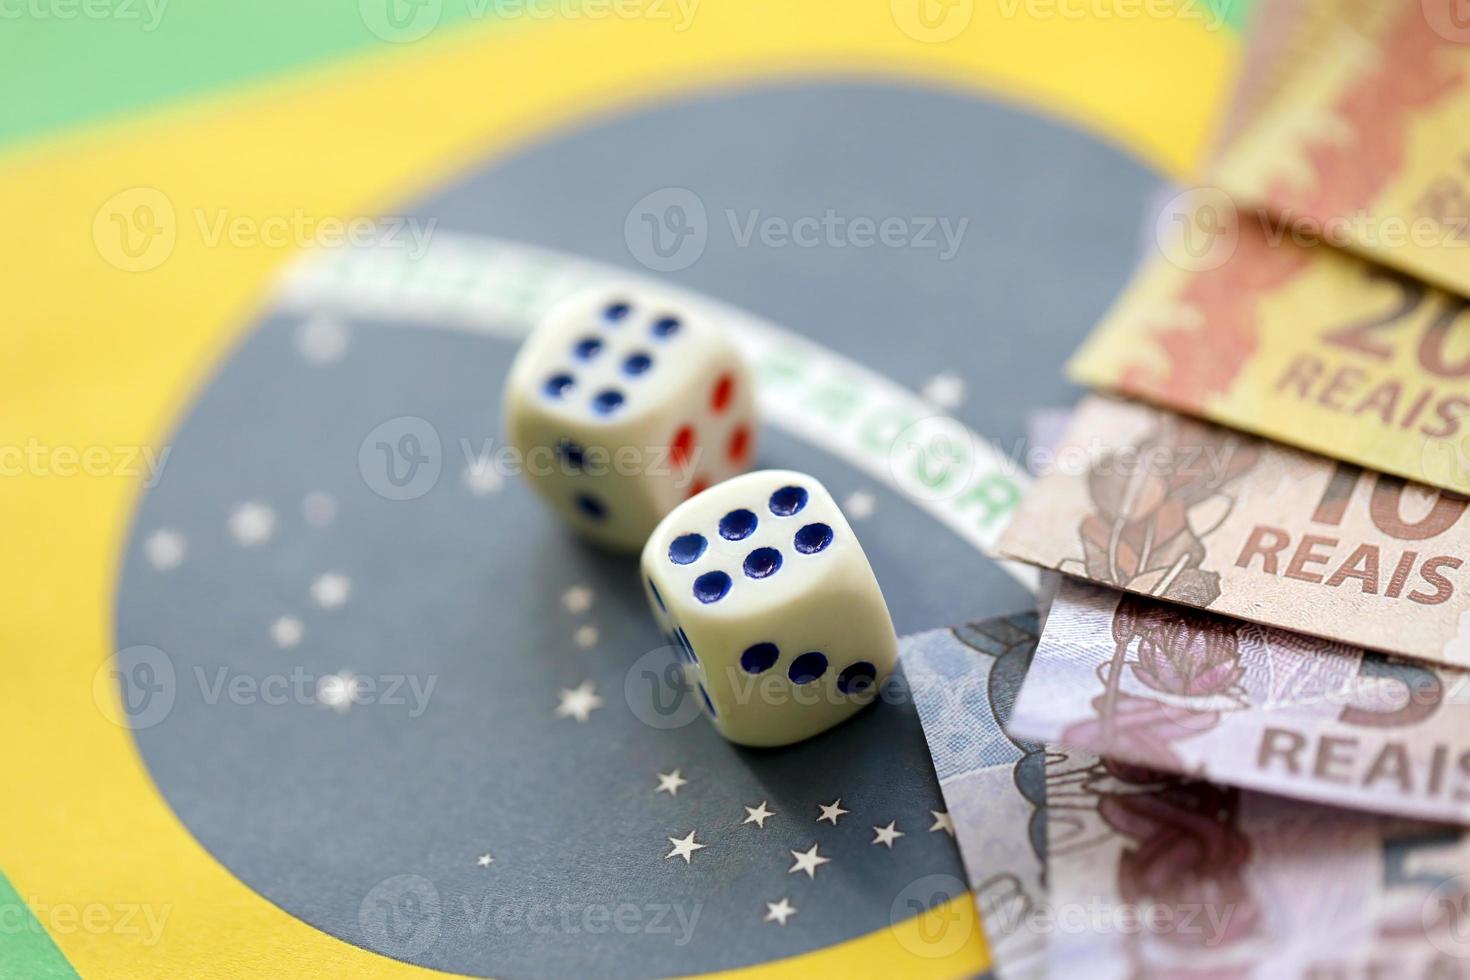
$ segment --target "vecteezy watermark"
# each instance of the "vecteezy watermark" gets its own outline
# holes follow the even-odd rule
[[[382,422],[365,436],[359,447],[359,471],[368,487],[380,496],[392,500],[416,499],[427,493],[437,484],[442,468],[442,444],[436,428],[425,419],[414,416],[402,416]]]
[[[492,935],[579,938],[609,934],[663,936],[672,945],[681,948],[691,942],[703,911],[703,903],[587,902],[569,896],[513,902],[496,902],[489,896],[464,893],[446,896],[432,880],[417,874],[400,874],[376,883],[359,904],[359,937],[368,948],[400,958],[418,957],[435,946],[449,930],[459,939],[475,939]]]
[[[464,478],[483,486],[497,484],[505,477],[652,477],[669,479],[681,490],[692,483],[705,448],[696,446],[678,458],[672,445],[624,445],[611,447],[566,439],[525,450],[485,438],[478,446],[463,436],[457,441]],[[446,453],[436,426],[418,416],[399,416],[379,424],[363,438],[358,451],[359,472],[370,490],[387,499],[400,501],[421,498],[437,485],[446,463]]]
[[[902,946],[912,954],[927,958],[942,958],[954,955],[975,937],[979,919],[969,902],[967,885],[954,876],[946,874],[931,874],[913,881],[897,894],[890,907],[890,930]]]
[[[701,711],[693,682],[682,661],[682,647],[672,645],[653,649],[641,656],[629,667],[624,680],[624,694],[626,702],[635,717],[650,728],[665,730],[685,727],[700,717]]]
[[[842,214],[833,207],[802,214],[769,214],[760,209],[725,208],[712,228],[706,202],[690,189],[673,187],[657,189],[636,201],[624,219],[624,239],[632,257],[651,271],[668,272],[688,268],[703,256],[712,234],[726,235],[734,248],[801,249],[880,249],[932,252],[940,262],[952,260],[960,249],[971,219],[967,217]]]
[[[910,497],[931,502],[949,499],[973,491],[972,480],[979,459],[998,459],[1003,472],[1026,472],[1040,478],[1054,473],[1069,476],[1128,476],[1145,475],[1166,478],[1193,476],[1222,477],[1246,445],[1234,440],[1218,444],[1117,446],[1097,437],[1056,447],[1030,444],[1022,438],[1007,446],[996,440],[985,439],[952,417],[936,414],[911,421],[888,442],[888,465],[893,484]]]
[[[1028,932],[1033,934],[1150,935],[1188,938],[1192,946],[1215,948],[1225,940],[1240,908],[1236,903],[1194,902],[1130,902],[1094,898],[1083,902],[1042,903],[1031,906],[997,904],[987,907],[987,925],[998,934]]]
[[[167,445],[159,449],[144,445],[99,445],[83,446],[46,444],[32,437],[23,444],[0,444],[0,477],[34,476],[47,478],[102,477],[142,478],[144,487],[153,488],[161,478],[172,449]]]
[[[700,0],[463,0],[463,14],[455,19],[508,21],[513,20],[551,21],[606,20],[645,21],[669,24],[674,33],[684,33],[692,25]],[[359,16],[369,31],[381,39],[393,43],[410,43],[425,38],[439,26],[444,16],[444,0],[358,0]]]
[[[1155,243],[1163,257],[1176,267],[1190,271],[1205,271],[1223,266],[1235,254],[1239,240],[1239,216],[1232,197],[1217,187],[1198,187],[1183,191],[1165,203],[1155,220]]]
[[[890,0],[890,13],[897,27],[911,39],[924,43],[942,43],[954,39],[966,30],[974,16],[975,0]]]
[[[1470,479],[1470,432],[1460,432],[1451,437],[1438,439],[1425,438],[1421,443],[1419,465],[1419,473],[1423,483],[1434,486],[1454,486]]]
[[[825,658],[819,674],[805,680],[792,680],[792,673],[802,666],[794,661],[791,670],[773,669],[781,652],[772,644],[759,644],[746,650],[738,663],[721,663],[698,654],[691,638],[678,627],[669,645],[649,650],[630,666],[624,677],[624,697],[633,715],[650,728],[665,730],[683,728],[700,718],[705,701],[723,713],[757,705],[765,709],[795,705],[802,711],[817,705],[852,707],[879,701],[889,705],[913,704],[913,683],[900,671],[879,680],[873,665],[863,662],[839,664],[827,672]],[[936,693],[961,704],[966,696],[964,681],[946,681],[947,688]]]
[[[133,936],[145,947],[155,946],[159,942],[174,905],[132,902],[46,903],[32,897],[23,901],[0,901],[0,937],[30,933],[39,937],[55,937],[75,934]]]
[[[1435,33],[1446,40],[1461,44],[1470,44],[1470,4],[1463,0],[1421,0],[1421,8],[1426,21]]]
[[[1203,186],[1187,189],[1166,202],[1155,219],[1154,234],[1156,247],[1169,264],[1190,272],[1210,271],[1228,263],[1238,250],[1243,223],[1248,223],[1270,248],[1311,248],[1325,245],[1335,248],[1403,249],[1470,248],[1470,200],[1461,207],[1421,205],[1421,213],[1411,216],[1374,214],[1366,210],[1325,217],[1301,213],[1291,208],[1245,207],[1219,187]]]
[[[1421,922],[1425,935],[1433,946],[1443,954],[1457,958],[1470,958],[1470,875],[1462,874],[1439,883],[1426,898],[1421,908]]]
[[[93,241],[104,261],[125,272],[143,272],[158,268],[173,254],[181,234],[193,234],[205,248],[233,247],[282,249],[345,246],[402,249],[413,262],[425,256],[438,220],[434,218],[423,219],[413,216],[346,216],[313,214],[299,207],[275,214],[244,214],[225,208],[191,208],[183,222],[170,197],[154,187],[133,187],[117,193],[101,204],[93,220]]]
[[[111,21],[138,25],[141,32],[150,33],[160,25],[170,0],[0,0],[0,20],[74,21],[83,20],[98,22]]]
[[[396,673],[356,674],[345,670],[328,674],[315,673],[298,666],[286,672],[251,673],[223,665],[208,667],[196,664],[182,679],[170,655],[154,646],[134,645],[118,651],[99,666],[93,676],[93,698],[101,713],[116,725],[137,730],[149,729],[168,719],[181,696],[193,697],[203,705],[319,706],[343,712],[359,705],[404,710],[408,718],[419,718],[427,710],[439,675]]]
[[[1109,21],[1178,20],[1197,23],[1209,32],[1219,31],[1228,26],[1233,3],[1227,0],[1082,0],[994,0],[1000,16],[1005,19],[1014,19],[1021,15],[1028,20]]]

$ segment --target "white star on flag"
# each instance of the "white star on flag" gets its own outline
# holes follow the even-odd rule
[[[934,819],[934,823],[929,829],[930,832],[943,831],[953,837],[955,833],[952,821],[946,811],[937,811],[931,810],[930,812]]]
[[[942,372],[929,379],[919,393],[924,399],[941,408],[954,409],[962,403],[965,397],[965,381],[951,372]]]
[[[164,529],[160,529],[149,535],[144,544],[144,551],[148,561],[156,570],[165,571],[178,566],[183,560],[187,551],[187,543],[183,535],[176,531]]]
[[[578,585],[567,589],[562,597],[562,602],[567,611],[573,614],[582,614],[587,612],[592,606],[595,596],[594,590],[586,586]]]
[[[765,820],[774,815],[774,811],[767,809],[767,801],[763,800],[757,807],[744,807],[747,815],[741,825],[752,823],[756,824],[759,828],[763,829]]]
[[[788,898],[783,897],[779,902],[766,902],[767,913],[763,921],[776,921],[782,926],[786,925],[788,918],[796,913],[796,908],[791,905]]]
[[[320,704],[331,708],[340,714],[347,712],[358,698],[361,683],[357,677],[349,671],[343,670],[336,674],[320,677],[317,684],[317,697]]]
[[[323,609],[334,609],[344,605],[351,591],[351,581],[344,575],[337,573],[325,573],[317,578],[310,587],[311,595]]]
[[[562,689],[559,693],[559,704],[555,711],[558,717],[573,717],[580,723],[588,721],[592,711],[603,706],[604,700],[596,694],[593,682],[589,680],[584,682],[575,689]]]
[[[671,773],[658,773],[658,786],[654,792],[668,792],[671,796],[675,796],[679,788],[689,782],[681,776],[680,770],[676,768]]]
[[[814,878],[817,867],[828,862],[832,859],[819,855],[818,850],[818,844],[814,843],[807,851],[803,852],[792,850],[790,852],[796,862],[788,869],[788,874],[804,871],[810,878]]]
[[[295,342],[299,353],[308,363],[319,366],[331,363],[341,359],[348,345],[348,333],[345,327],[337,320],[322,316],[318,316],[301,324],[296,331]]]
[[[475,496],[482,497],[497,492],[503,487],[504,481],[500,473],[496,471],[492,458],[484,455],[478,455],[467,464],[462,476],[462,480],[467,489]]]
[[[876,509],[876,499],[871,493],[864,491],[856,491],[849,495],[844,502],[842,508],[845,515],[854,520],[864,520],[872,516]]]
[[[574,633],[573,638],[576,645],[584,649],[589,649],[596,645],[599,638],[599,631],[597,627],[592,625],[585,625],[578,628]]]
[[[247,502],[236,508],[228,520],[229,529],[236,542],[243,547],[254,547],[270,539],[274,530],[276,517],[274,511],[268,506],[255,502]]]
[[[895,839],[906,835],[896,828],[896,821],[891,821],[884,827],[874,826],[875,837],[871,843],[875,845],[882,844],[891,850]]]
[[[673,847],[670,852],[666,855],[666,859],[677,857],[682,857],[686,864],[690,863],[693,852],[707,846],[695,841],[695,831],[691,830],[687,836],[681,839],[671,837],[667,838]]]
[[[840,797],[829,804],[818,804],[821,814],[818,818],[818,822],[827,821],[836,827],[839,817],[851,811],[841,808],[841,799]]]
[[[285,649],[294,647],[301,641],[304,631],[303,623],[297,618],[290,616],[283,616],[274,621],[270,629],[270,635],[279,648]]]
[[[307,494],[303,499],[302,506],[303,516],[311,526],[319,528],[330,524],[335,517],[337,508],[336,500],[329,494],[318,490]]]
[[[477,867],[486,868],[494,863],[494,859],[492,855],[488,853],[480,855],[477,859]]]

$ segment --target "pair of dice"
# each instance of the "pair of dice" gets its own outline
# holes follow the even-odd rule
[[[896,662],[897,642],[890,615],[866,555],[829,492],[814,477],[793,471],[744,472],[755,454],[758,432],[752,378],[721,325],[669,297],[636,287],[613,287],[576,297],[551,312],[530,335],[510,371],[505,408],[510,443],[520,451],[529,483],[568,525],[594,542],[627,551],[642,549],[641,570],[651,609],[713,724],[730,741],[755,746],[789,745],[836,725],[870,702]]]

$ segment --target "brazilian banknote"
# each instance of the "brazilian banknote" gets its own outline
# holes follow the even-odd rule
[[[1124,590],[1202,608],[1300,633],[1463,668],[1470,665],[1470,528],[1466,497],[1409,483],[1144,405],[1093,396],[1079,405],[1067,436],[996,546],[1000,554]]]
[[[1025,980],[1042,975],[1045,932],[1037,923],[1045,911],[1044,867],[1045,863],[1044,760],[1041,746],[1008,736],[1002,724],[1014,701],[1037,641],[1037,616],[1029,612],[950,630],[937,630],[906,638],[902,648],[903,671],[926,736],[961,853],[982,916],[997,974],[1003,980]]]
[[[1049,910],[1048,976],[1097,980],[1279,980],[1348,980],[1470,977],[1470,838],[1460,829],[1324,807],[1260,793],[1176,777],[1078,752],[1051,751],[1046,762]]]
[[[1181,228],[1158,232],[1161,245],[1069,363],[1068,371],[1076,381],[1134,397],[1417,482],[1470,493],[1470,301],[1338,250],[1300,243],[1270,219],[1237,212],[1232,203],[1200,190],[1164,217],[1177,219]]]
[[[1213,180],[1242,203],[1263,207],[1294,237],[1353,249],[1384,265],[1470,297],[1470,11],[1463,0],[1357,0],[1301,62],[1288,87],[1237,139],[1219,165]]]
[[[1043,635],[1008,726],[1011,736],[1085,751],[1125,763],[1326,804],[1463,825],[1470,824],[1470,674],[1417,663],[1066,579],[1053,599]]]

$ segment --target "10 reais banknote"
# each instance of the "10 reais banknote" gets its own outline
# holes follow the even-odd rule
[[[1470,667],[1470,518],[1466,499],[1142,405],[1093,396],[1083,400],[1047,474],[1038,480],[996,547],[1001,554],[1109,586],[1349,644],[1459,667]]]

